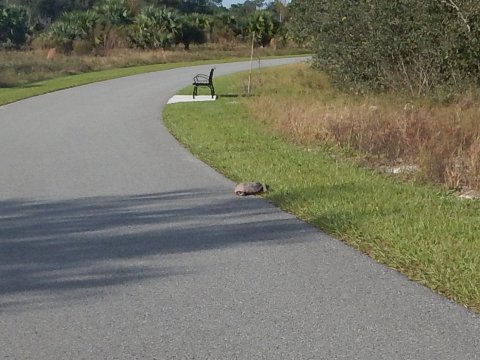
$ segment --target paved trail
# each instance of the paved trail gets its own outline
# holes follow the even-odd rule
[[[0,359],[255,359],[480,359],[480,319],[463,308],[434,294],[259,199],[234,197],[233,184],[194,158],[168,135],[159,118],[164,103],[177,89],[188,84],[193,74],[208,71],[208,66],[147,74],[102,82],[32,98],[0,108]],[[217,75],[248,68],[247,63],[217,65]],[[267,64],[285,63],[289,60],[275,60]]]

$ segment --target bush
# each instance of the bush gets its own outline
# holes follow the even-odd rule
[[[25,44],[30,31],[29,30],[29,14],[26,8],[14,6],[4,7],[0,6],[0,48],[19,48]]]
[[[153,6],[149,6],[142,9],[142,11],[134,18],[132,26],[131,24],[127,31],[130,42],[134,47],[138,47],[144,49],[149,49],[168,48],[173,44],[175,36],[179,30],[179,23],[176,13],[170,10],[157,8]]]
[[[207,41],[205,30],[209,25],[209,18],[201,14],[195,14],[191,14],[185,15],[180,18],[180,22],[181,28],[176,37],[176,42],[184,44],[184,50],[190,50],[190,44],[201,44]]]
[[[88,10],[86,11],[79,11],[63,14],[61,18],[53,23],[49,29],[44,42],[46,45],[48,42],[48,47],[55,47],[60,51],[67,54],[71,53],[73,51],[85,54],[91,52],[95,41],[94,36],[94,32],[98,18],[98,14]]]
[[[0,88],[4,88],[13,87],[17,85],[18,81],[18,77],[14,69],[8,68],[0,68]]]
[[[43,50],[55,47],[55,41],[45,34],[41,34],[41,35],[36,37],[31,41],[30,46],[33,50]]]
[[[303,24],[308,31],[299,33],[299,37],[314,36],[316,46],[316,65],[331,74],[336,83],[345,88],[356,90],[367,90],[403,89],[416,96],[421,95],[432,94],[442,87],[454,88],[465,87],[480,80],[480,72],[478,61],[480,54],[480,2],[472,0],[459,0],[454,2],[450,0],[393,0],[357,1],[297,0],[292,3],[294,23]]]
[[[91,42],[87,40],[74,40],[72,44],[73,51],[75,55],[86,55],[91,54],[94,48]]]

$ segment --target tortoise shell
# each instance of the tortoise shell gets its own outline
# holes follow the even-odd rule
[[[243,196],[259,194],[267,191],[268,186],[265,184],[257,182],[242,182],[244,183],[240,183],[236,186],[234,191],[236,195]]]

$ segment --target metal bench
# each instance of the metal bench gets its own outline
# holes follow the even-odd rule
[[[213,99],[215,95],[215,91],[213,83],[213,75],[215,68],[212,68],[209,75],[201,74],[196,75],[193,79],[193,84],[194,88],[193,92],[193,96],[194,100],[197,93],[197,88],[202,86],[207,87],[210,89],[211,95]]]

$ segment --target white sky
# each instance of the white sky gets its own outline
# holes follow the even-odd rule
[[[229,7],[233,4],[237,4],[242,3],[246,0],[223,0],[222,2],[223,6],[228,7]]]

